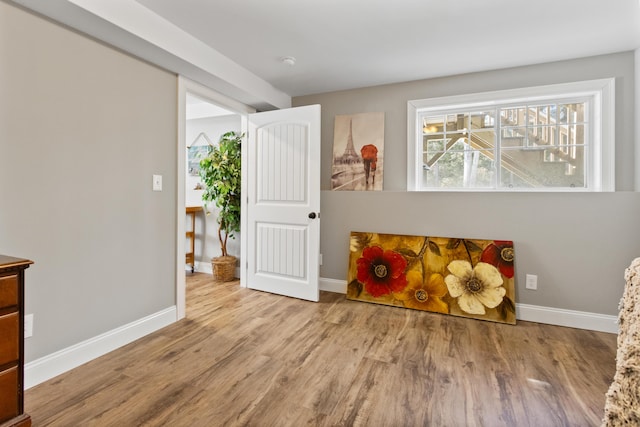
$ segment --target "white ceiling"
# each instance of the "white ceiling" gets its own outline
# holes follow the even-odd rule
[[[109,43],[259,109],[290,106],[290,97],[325,92],[561,60],[636,49],[640,47],[640,0],[282,0],[12,0],[22,5]],[[295,67],[282,64],[281,57],[296,57]]]
[[[203,118],[214,117],[229,115],[233,115],[233,112],[221,107],[206,100],[201,99],[187,92],[185,105],[186,109],[185,114],[187,120]]]
[[[136,0],[141,4],[170,21],[289,95],[294,96],[530,64],[630,50],[640,47],[640,0],[329,0]],[[280,57],[293,56],[298,60],[293,68],[282,63]]]

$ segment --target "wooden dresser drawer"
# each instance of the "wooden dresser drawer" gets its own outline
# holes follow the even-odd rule
[[[24,312],[24,272],[33,262],[29,260],[0,254],[0,427],[31,427],[31,419],[28,414],[24,414],[24,397],[23,393],[24,363],[23,357],[24,353],[23,333],[22,329]]]
[[[0,372],[0,396],[3,396],[0,400],[0,423],[1,423],[19,415],[20,411],[18,397],[18,367],[16,366]]]
[[[18,302],[18,276],[15,274],[11,275],[3,276],[0,277],[0,309],[6,307],[17,306]]]
[[[19,323],[19,312],[15,312],[0,316],[0,366],[9,363],[17,361],[19,358]]]

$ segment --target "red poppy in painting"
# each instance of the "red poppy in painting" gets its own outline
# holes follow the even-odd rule
[[[357,277],[358,281],[364,284],[367,292],[374,297],[378,297],[389,294],[392,292],[400,292],[406,287],[407,281],[404,271],[408,263],[403,256],[396,252],[389,250],[384,250],[378,246],[370,246],[363,249],[362,257],[357,260]]]
[[[514,258],[513,241],[500,241],[496,240],[484,249],[481,256],[480,261],[491,264],[497,267],[500,272],[507,278],[512,278],[514,275],[514,269],[513,262]]]

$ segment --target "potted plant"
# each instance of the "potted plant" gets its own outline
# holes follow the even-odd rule
[[[212,263],[214,279],[220,281],[230,281],[235,277],[236,257],[228,254],[227,247],[227,241],[229,237],[233,238],[235,233],[240,232],[241,182],[241,141],[244,135],[231,131],[221,135],[218,145],[211,148],[207,156],[200,160],[200,175],[204,188],[202,196],[207,214],[206,203],[213,202],[219,210],[217,220],[218,226],[218,237],[220,242],[221,256],[212,258]]]

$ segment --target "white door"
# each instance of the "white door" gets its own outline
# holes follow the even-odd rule
[[[319,300],[319,239],[320,221],[319,217],[320,201],[320,105],[314,105],[249,115],[248,147],[247,254],[247,284],[249,288],[315,301]]]

